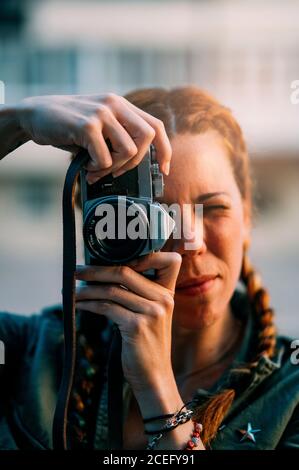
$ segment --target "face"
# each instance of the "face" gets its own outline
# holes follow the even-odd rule
[[[202,243],[191,249],[186,249],[186,242],[191,243],[190,234],[182,233],[181,239],[169,238],[162,251],[176,251],[182,255],[182,263],[176,286],[174,315],[173,320],[183,327],[189,329],[206,327],[211,325],[227,312],[230,300],[239,278],[242,260],[244,240],[248,240],[250,225],[247,207],[243,201],[234,177],[225,145],[220,135],[215,131],[210,131],[198,135],[188,134],[175,135],[171,142],[173,152],[170,173],[165,179],[164,196],[159,201],[169,205],[177,202],[182,210],[183,204],[190,204],[192,209],[189,222],[195,223],[195,204],[203,204],[202,228],[203,226]]]

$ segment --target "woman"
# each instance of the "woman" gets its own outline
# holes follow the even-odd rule
[[[111,133],[116,142],[121,134],[135,142],[139,134],[120,118],[119,103],[142,118],[149,125],[156,128],[149,138],[157,143],[161,167],[170,160],[168,138],[172,152],[170,173],[165,165],[165,189],[162,201],[167,204],[203,204],[203,243],[192,250],[185,248],[186,239],[170,238],[162,251],[135,261],[124,267],[98,267],[78,266],[76,274],[78,280],[98,281],[99,285],[77,286],[76,305],[83,312],[78,329],[79,356],[69,418],[73,444],[104,449],[107,442],[107,396],[105,362],[110,336],[112,322],[118,324],[122,337],[122,362],[125,379],[124,387],[125,407],[123,434],[123,449],[255,449],[299,448],[299,373],[290,360],[290,339],[277,336],[268,294],[248,260],[252,206],[248,156],[240,128],[228,109],[196,87],[184,87],[168,91],[161,89],[145,89],[131,93],[110,107],[118,124]],[[9,315],[1,316],[1,337],[11,350],[11,361],[18,360],[21,377],[4,394],[3,403],[14,401],[9,413],[3,413],[3,425],[10,446],[51,448],[51,426],[61,371],[61,310],[58,306],[39,317],[16,319]],[[98,156],[90,152],[95,164],[88,166],[90,183],[112,171],[116,176],[134,166],[143,157],[145,145],[141,152],[131,146],[131,160],[115,168],[118,162],[107,154],[105,164],[101,166]],[[149,268],[157,269],[157,280],[151,281],[140,273]],[[31,384],[33,371],[38,370],[38,391]],[[25,371],[21,353],[33,358]],[[21,130],[26,129],[26,112],[22,111]],[[89,134],[98,137],[98,121]],[[28,390],[20,395],[21,384],[26,382]],[[59,147],[75,144],[59,141]],[[47,407],[43,395],[40,388],[47,394]],[[83,140],[76,139],[75,145],[82,145]],[[180,424],[176,426],[173,419],[179,417]],[[16,338],[20,340],[19,347],[15,347]],[[237,289],[239,280],[244,289]]]

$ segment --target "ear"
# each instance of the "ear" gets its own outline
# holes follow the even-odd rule
[[[252,209],[251,204],[247,201],[243,201],[243,224],[244,228],[243,230],[244,234],[243,235],[244,244],[247,248],[250,244],[251,239],[252,221]]]

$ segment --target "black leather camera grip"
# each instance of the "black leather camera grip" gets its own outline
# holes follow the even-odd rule
[[[86,150],[81,150],[70,164],[66,175],[63,192],[63,308],[64,330],[64,359],[62,377],[53,422],[53,449],[70,449],[70,443],[68,437],[68,411],[70,396],[74,378],[76,354],[76,321],[75,296],[76,244],[75,217],[75,191],[77,179],[81,169],[87,162],[90,157]],[[110,449],[117,449],[122,447],[122,399],[123,377],[121,365],[121,336],[119,330],[115,327],[109,354],[108,369],[108,391],[109,445]]]

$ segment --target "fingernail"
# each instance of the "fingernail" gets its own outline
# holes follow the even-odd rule
[[[165,175],[169,175],[170,169],[170,162],[168,162],[164,164],[164,173]]]

